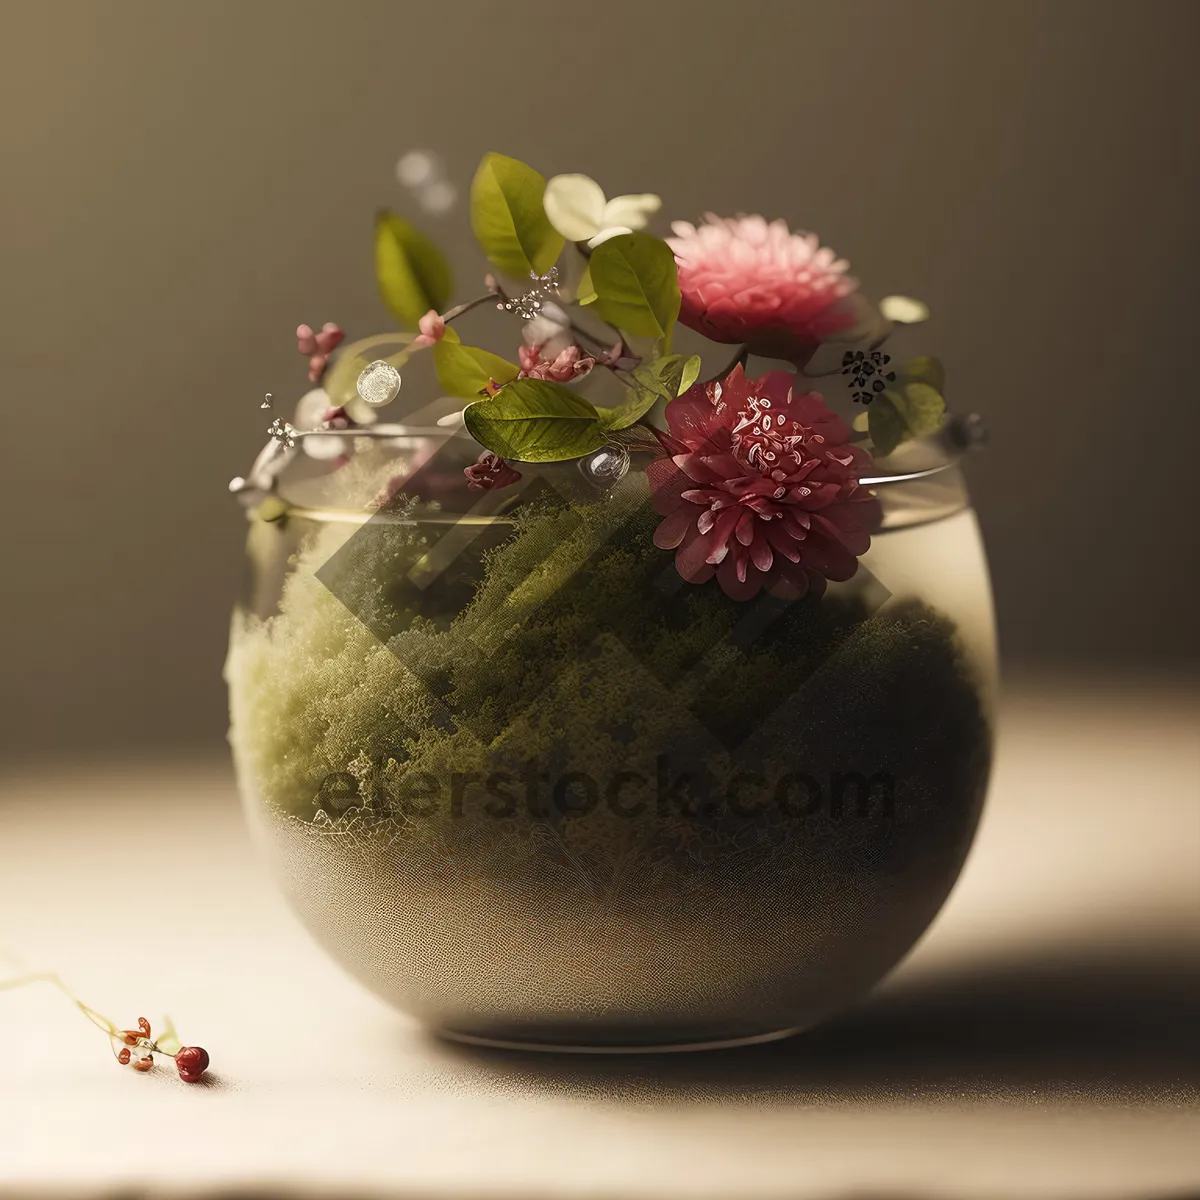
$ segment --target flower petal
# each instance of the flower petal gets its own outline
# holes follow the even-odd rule
[[[717,569],[717,580],[725,594],[735,601],[745,601],[753,598],[761,589],[763,578],[758,572],[741,570],[740,574],[738,563],[732,558],[727,558]]]
[[[771,570],[774,559],[773,552],[766,538],[759,532],[749,547],[750,558],[756,568],[761,572],[765,573]]]
[[[593,249],[611,238],[624,234],[633,233],[632,227],[620,225],[606,225],[595,235],[587,240],[588,247]]]
[[[297,404],[293,420],[296,427],[302,430],[312,429],[321,424],[332,405],[332,401],[324,388],[319,387],[310,390],[302,396]]]
[[[603,190],[597,182],[584,174],[565,174],[552,177],[547,183],[543,199],[546,214],[552,226],[569,241],[583,241],[597,234],[604,225],[605,198]]]
[[[604,225],[619,225],[628,226],[631,231],[644,228],[650,216],[659,211],[662,205],[661,197],[654,194],[628,194],[615,197],[606,204],[602,217]]]
[[[653,544],[660,549],[674,549],[680,545],[692,522],[695,512],[685,504],[670,514],[659,524],[653,536]]]
[[[782,555],[792,563],[799,563],[801,556],[801,543],[791,536],[780,522],[769,522],[764,524],[763,532],[765,537],[775,551]]]

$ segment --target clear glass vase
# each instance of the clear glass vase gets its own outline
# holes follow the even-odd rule
[[[687,1048],[767,1039],[807,1028],[869,988],[901,958],[933,919],[959,873],[980,814],[991,756],[995,650],[986,563],[958,467],[939,445],[915,447],[872,481],[884,518],[853,579],[797,600],[729,600],[715,583],[686,584],[651,539],[657,522],[642,456],[611,448],[585,460],[529,468],[511,488],[472,492],[462,476],[479,447],[434,425],[370,439],[341,470],[293,482],[251,522],[249,596],[235,615],[228,663],[233,747],[246,811],[291,905],[327,952],[380,996],[446,1035],[492,1044],[597,1050]]]

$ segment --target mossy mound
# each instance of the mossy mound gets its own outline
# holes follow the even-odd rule
[[[614,497],[586,505],[536,504],[468,539],[454,526],[463,545],[446,555],[442,525],[372,523],[350,538],[340,527],[316,528],[297,558],[272,618],[236,618],[228,670],[233,716],[231,738],[243,778],[270,811],[327,828],[379,829],[396,844],[507,847],[503,870],[510,871],[513,848],[537,873],[550,835],[557,853],[575,857],[588,878],[603,881],[632,856],[645,874],[729,868],[742,881],[784,859],[833,861],[855,871],[893,866],[923,840],[966,841],[973,826],[988,768],[989,734],[974,682],[949,621],[919,600],[892,601],[876,611],[865,584],[790,604],[735,604],[715,586],[682,585],[650,538],[657,519],[635,485]]]

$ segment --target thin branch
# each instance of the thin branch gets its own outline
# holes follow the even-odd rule
[[[57,974],[50,972],[40,972],[10,979],[0,980],[0,991],[9,990],[39,982],[49,983],[61,992],[92,1022],[111,1036],[118,1036],[121,1032],[112,1022],[82,1002],[74,995]]]
[[[489,301],[493,301],[502,296],[502,292],[498,290],[488,292],[467,302],[452,307],[441,316],[442,322],[449,323],[473,309]]]

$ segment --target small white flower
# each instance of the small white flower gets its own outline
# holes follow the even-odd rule
[[[927,306],[919,300],[899,295],[883,297],[879,304],[879,310],[886,319],[895,323],[912,324],[924,322],[930,318],[930,312]]]
[[[580,174],[565,174],[552,177],[547,183],[544,196],[545,211],[553,227],[569,241],[586,242],[592,248],[612,237],[644,228],[650,216],[661,208],[661,198],[653,194],[627,194],[608,200],[599,184],[588,176]]]

